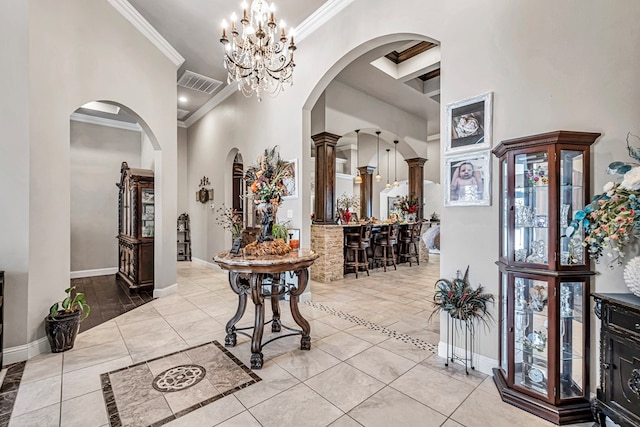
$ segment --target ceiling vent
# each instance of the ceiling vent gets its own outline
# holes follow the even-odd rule
[[[177,109],[177,118],[180,120],[182,120],[192,112],[190,111],[181,109]]]
[[[194,90],[208,94],[211,94],[223,83],[219,81],[206,76],[201,75],[188,70],[186,70],[182,75],[178,81],[178,85],[182,87]]]

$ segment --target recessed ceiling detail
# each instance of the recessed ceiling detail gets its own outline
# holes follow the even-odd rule
[[[395,51],[395,50],[384,56],[396,64],[400,64],[400,63],[412,58],[438,45],[424,41],[422,41],[400,52]]]
[[[188,115],[192,112],[187,110],[181,109],[177,109],[177,119],[182,120],[188,116]]]
[[[208,94],[212,94],[222,83],[222,82],[206,76],[198,74],[192,71],[186,70],[182,75],[178,81],[178,86],[198,91],[204,93]]]
[[[440,68],[437,68],[437,69],[430,71],[418,77],[420,80],[425,81],[435,78],[440,76]]]

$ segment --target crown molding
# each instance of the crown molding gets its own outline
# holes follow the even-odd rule
[[[349,5],[356,0],[329,0],[319,8],[300,24],[295,29],[295,36],[298,43],[303,40],[317,29],[336,15]],[[184,123],[189,127],[237,91],[237,84],[232,82],[226,86],[207,102],[190,116]],[[107,0],[111,2],[116,0]]]
[[[151,25],[127,0],[106,0],[143,35],[154,45],[178,68],[183,64],[185,60],[176,49],[171,46]]]
[[[180,128],[187,128],[187,126],[184,121],[182,121],[178,120],[177,122],[177,126]]]
[[[110,119],[87,115],[78,113],[71,113],[70,119],[74,121],[104,126],[139,132],[143,132],[142,127],[137,123],[133,123],[125,122],[117,120]]]
[[[441,138],[440,133],[436,134],[433,134],[428,136],[427,139],[428,142],[433,141],[440,140]]]

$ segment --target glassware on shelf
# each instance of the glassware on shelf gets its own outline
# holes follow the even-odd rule
[[[521,282],[523,281],[518,281],[515,286],[515,309],[521,311],[521,310],[525,310],[527,305],[525,297],[525,287],[524,283]]]
[[[565,228],[568,227],[568,218],[570,206],[569,204],[562,204],[560,210],[560,224],[561,228]]]
[[[525,249],[517,249],[516,251],[515,249],[514,257],[516,262],[523,262],[526,260],[527,254],[527,250]]]
[[[542,331],[534,331],[526,336],[524,340],[524,344],[525,349],[530,350],[530,351],[535,350],[539,352],[544,352],[546,348],[547,342],[547,338],[546,334]]]
[[[531,288],[530,293],[531,300],[529,306],[534,310],[538,312],[543,311],[548,301],[547,290],[545,286],[540,285],[536,285]]]
[[[530,263],[547,264],[546,251],[546,246],[544,240],[535,240],[531,242],[531,254],[527,257],[526,261]]]
[[[515,313],[515,338],[517,342],[522,342],[526,335],[526,330],[529,325],[529,316],[525,311]]]
[[[547,228],[548,226],[548,220],[546,215],[536,215],[535,220],[535,226],[539,228]]]
[[[572,294],[570,287],[566,285],[563,285],[561,290],[560,299],[561,317],[573,317],[573,309],[571,304],[571,300]]]
[[[522,204],[522,201],[519,201],[516,207],[516,212],[515,216],[516,226],[521,227],[534,227],[534,220],[535,216],[533,210],[531,206],[526,206]]]

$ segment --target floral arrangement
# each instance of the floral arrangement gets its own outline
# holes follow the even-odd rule
[[[275,147],[265,149],[263,155],[258,157],[257,164],[249,167],[246,172],[244,179],[249,184],[255,203],[270,202],[273,204],[280,205],[282,201],[282,197],[285,191],[285,186],[283,180],[293,177],[292,164],[282,160],[279,154],[277,145]]]
[[[357,210],[359,206],[360,201],[359,196],[354,195],[350,196],[345,193],[337,198],[337,204],[338,208],[347,211],[350,209]]]
[[[222,226],[226,230],[231,232],[233,240],[242,235],[243,225],[243,221],[241,216],[236,209],[232,209],[227,207],[223,204],[220,208],[217,209],[217,224]]]
[[[597,262],[605,254],[610,259],[609,266],[612,268],[623,263],[624,253],[624,248],[632,239],[640,234],[640,166],[636,163],[613,162],[609,166],[609,173],[623,175],[622,182],[609,182],[604,185],[602,194],[595,195],[590,203],[582,210],[576,212],[572,221],[566,231],[566,236],[571,237],[580,227],[584,229],[584,237],[582,245],[588,247],[588,255]],[[629,154],[635,161],[640,161],[640,153],[629,146],[629,134],[626,141]]]
[[[417,196],[401,196],[394,206],[401,211],[406,214],[417,214],[419,207],[419,202]]]
[[[463,278],[457,277],[451,280],[444,279],[440,279],[435,283],[436,290],[433,298],[433,302],[435,309],[429,318],[442,311],[446,312],[453,318],[466,321],[478,318],[487,325],[492,316],[488,309],[488,304],[496,299],[493,294],[485,293],[482,284],[475,289],[472,288],[469,282],[469,267],[467,267]]]

